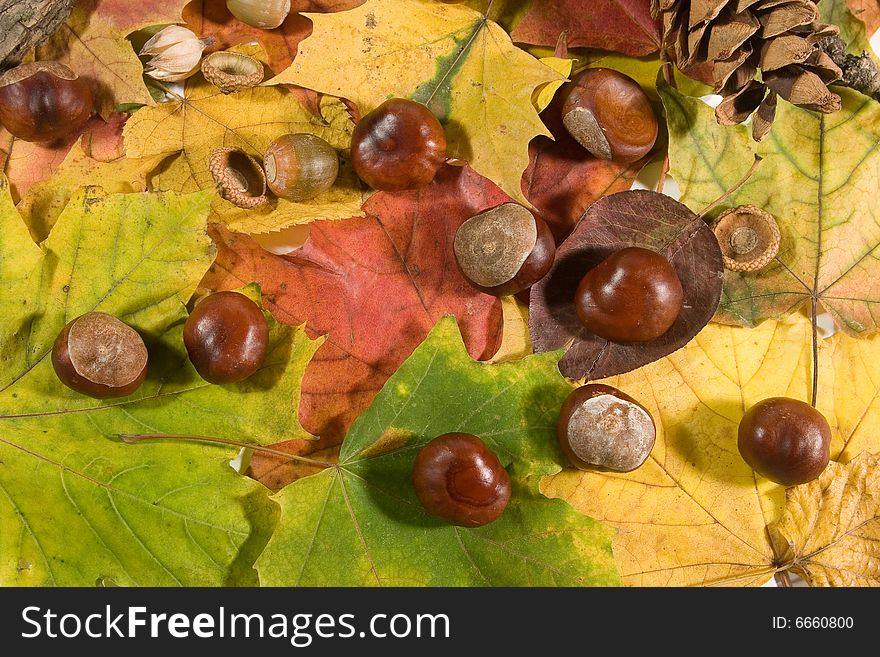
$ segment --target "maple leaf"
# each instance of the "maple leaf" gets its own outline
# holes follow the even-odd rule
[[[535,135],[548,135],[531,101],[533,91],[541,84],[562,79],[560,74],[513,45],[505,32],[497,25],[467,7],[420,0],[370,0],[358,8],[335,14],[306,14],[314,23],[313,35],[302,42],[293,65],[268,83],[273,84],[291,83],[352,100],[365,114],[392,96],[411,98],[427,105],[444,125],[448,144],[447,156],[467,161],[478,172],[497,183],[511,197],[528,205],[519,185],[528,161],[528,143]]]
[[[213,36],[214,42],[205,49],[206,54],[227,49],[240,44],[257,41],[266,53],[270,70],[276,73],[281,72],[293,62],[299,43],[311,33],[313,23],[298,12],[334,12],[347,10],[362,4],[363,0],[293,0],[290,14],[280,27],[270,30],[253,27],[242,22],[232,16],[224,2],[208,0],[194,0],[184,7],[183,18],[186,26],[200,37]]]
[[[226,96],[199,75],[188,80],[183,94],[170,101],[139,110],[126,123],[124,135],[128,157],[138,159],[158,155],[177,156],[151,180],[155,189],[188,192],[200,190],[215,190],[216,186],[209,169],[210,154],[219,147],[238,147],[262,161],[262,156],[270,143],[283,134],[305,132],[317,135],[341,152],[349,148],[353,125],[345,105],[336,99],[324,97],[319,106],[320,115],[315,115],[283,87],[257,87]],[[346,157],[342,159],[339,176],[331,189],[310,200],[299,202],[277,199],[263,207],[248,210],[242,209],[216,195],[212,207],[212,221],[222,222],[234,230],[253,233],[274,231],[285,227],[318,219],[332,219],[360,215],[364,193]]]
[[[214,235],[219,249],[217,261],[203,284],[212,289],[234,288],[249,280],[259,281],[265,294],[267,305],[279,320],[291,324],[305,323],[312,335],[327,335],[327,339],[306,370],[300,414],[305,427],[316,436],[342,438],[353,420],[365,409],[381,386],[424,338],[441,315],[451,313],[459,318],[471,355],[484,359],[492,355],[499,347],[501,324],[500,304],[496,298],[478,292],[460,274],[453,258],[452,241],[457,227],[476,213],[509,200],[495,186],[466,168],[443,167],[432,184],[418,191],[373,194],[364,206],[367,217],[337,222],[312,223],[309,239],[301,249],[283,257],[269,254],[250,238],[217,230]]]
[[[635,472],[623,474],[566,470],[541,482],[543,493],[566,500],[583,513],[620,529],[614,541],[614,554],[625,585],[760,585],[791,564],[770,542],[766,529],[782,516],[786,489],[756,474],[739,455],[736,429],[746,409],[761,400],[775,395],[808,400],[811,383],[811,322],[799,314],[777,321],[768,321],[755,329],[709,324],[692,342],[678,352],[635,371],[605,380],[645,405],[657,423],[657,441],[648,461]],[[817,406],[832,427],[831,457],[843,464],[863,452],[880,453],[880,386],[870,364],[880,359],[880,338],[856,339],[842,333],[819,343],[820,388]]]
[[[519,477],[558,470],[561,456],[554,436],[558,409],[570,389],[555,365],[560,353],[529,357],[516,363],[489,365],[470,360],[453,319],[441,319],[425,340],[388,381],[369,408],[351,428],[342,447],[339,464],[290,485],[274,497],[282,509],[278,527],[256,565],[264,585],[344,585],[375,586],[452,585],[611,585],[619,583],[609,553],[610,532],[598,523],[577,514],[558,500],[541,499]],[[418,449],[435,436],[454,430],[477,434],[514,474],[512,499],[498,520],[479,528],[456,527],[428,515],[416,498],[411,481],[412,464]]]
[[[105,119],[120,105],[125,103],[152,104],[152,99],[143,81],[143,66],[126,37],[131,33],[151,25],[181,22],[182,11],[188,0],[141,0],[135,3],[128,0],[78,0],[64,24],[46,43],[37,50],[38,59],[55,60],[65,64],[91,84],[97,110]]]
[[[213,257],[213,247],[205,232],[208,200],[204,194],[192,196],[133,194],[106,195],[92,187],[73,195],[46,241],[37,247],[13,206],[6,181],[0,178],[0,279],[4,290],[0,331],[0,521],[0,583],[11,584],[92,586],[98,581],[124,585],[256,583],[250,564],[274,525],[274,511],[257,485],[234,472],[216,447],[158,443],[134,449],[113,439],[120,433],[162,433],[230,435],[258,442],[303,435],[294,415],[275,412],[278,407],[296,404],[300,376],[317,344],[307,339],[302,330],[270,322],[270,346],[262,369],[244,383],[217,387],[204,382],[189,363],[182,341],[184,306]],[[112,313],[142,333],[150,354],[148,378],[136,392],[125,398],[98,401],[75,392],[59,382],[49,357],[56,335],[69,320],[91,310]]]
[[[880,229],[874,192],[880,171],[880,105],[856,92],[842,88],[843,110],[831,115],[813,113],[783,102],[778,109],[778,124],[766,141],[756,145],[749,141],[748,128],[718,126],[712,109],[697,99],[685,97],[663,83],[659,88],[668,113],[671,171],[682,190],[682,202],[698,212],[728,190],[749,170],[757,153],[764,159],[749,181],[729,197],[722,206],[753,205],[764,209],[776,218],[782,236],[778,254],[772,263],[756,273],[726,271],[719,320],[751,326],[793,311],[812,301],[821,302],[843,329],[853,334],[876,332],[880,285],[876,257],[880,241]]]
[[[561,33],[565,34],[569,47],[587,47],[619,52],[633,56],[642,56],[657,52],[661,44],[661,37],[658,23],[651,17],[650,0],[592,0],[588,10],[580,0],[543,0],[532,4],[528,12],[512,30],[511,37],[514,41],[531,44],[553,46]]]
[[[880,586],[880,566],[875,547],[880,535],[880,456],[864,454],[845,465],[832,462],[817,480],[787,490],[785,508],[781,518],[769,527],[769,534],[781,564],[806,579],[811,586]]]

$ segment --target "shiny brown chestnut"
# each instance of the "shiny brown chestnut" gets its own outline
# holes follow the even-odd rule
[[[424,446],[417,455],[412,469],[412,480],[417,497],[428,512],[455,525],[466,527],[478,527],[496,520],[507,506],[511,493],[511,484],[508,474],[493,452],[477,437],[471,434],[455,432],[438,436]]]
[[[656,428],[651,414],[633,398],[613,387],[601,384],[588,384],[575,389],[569,396],[563,406],[557,426],[557,433],[560,446],[570,462],[577,468],[585,470],[595,469],[622,472],[632,471],[642,465],[651,453],[656,437]]]
[[[224,384],[239,382],[249,377],[260,368],[266,355],[269,339],[267,321],[258,305],[242,294],[232,291],[223,291],[208,295],[197,304],[185,323],[183,338],[190,360],[202,378],[211,383]]]
[[[658,133],[658,121],[648,97],[636,81],[620,72],[605,68],[589,68],[574,76],[567,89],[562,109],[563,124],[571,135],[585,148],[596,157],[625,164],[636,162],[650,152],[656,141]]]
[[[660,337],[674,324],[680,313],[683,303],[683,289],[676,271],[665,257],[654,251],[638,247],[627,247],[612,254],[589,271],[580,282],[575,295],[575,308],[582,324],[592,333],[613,342],[646,342]]]
[[[14,136],[26,141],[42,143],[52,143],[73,135],[87,122],[93,111],[93,96],[88,84],[66,65],[52,61],[41,61],[17,66],[0,76],[0,122]]]
[[[77,392],[99,399],[127,396],[136,391],[144,381],[147,373],[148,353],[141,336],[133,329],[114,316],[101,312],[89,312],[69,322],[56,338],[51,354],[51,359],[54,370],[61,382]]]
[[[446,158],[446,138],[441,124],[425,105],[405,98],[394,98],[386,101],[363,117],[354,130],[351,143],[351,152],[353,168],[359,177],[372,188],[385,191],[397,191],[421,187],[430,183]]]
[[[831,429],[825,417],[817,410],[803,401],[782,397],[764,399],[748,409],[740,422],[738,430],[738,448],[742,457],[755,471],[774,482],[788,486],[806,483],[815,479],[823,472],[830,459]]]
[[[464,276],[476,287],[486,293],[498,296],[517,294],[530,287],[546,275],[552,266],[555,258],[555,241],[547,223],[523,206],[510,202],[480,213],[464,222],[455,233],[453,248],[457,263]]]
[[[338,176],[339,165],[337,153],[328,142],[315,135],[307,133],[284,134],[270,144],[264,156],[264,168],[269,189],[277,196],[294,201],[302,201],[310,199],[330,189]]]

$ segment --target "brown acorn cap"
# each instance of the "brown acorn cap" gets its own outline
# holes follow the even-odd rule
[[[231,52],[216,52],[207,56],[202,62],[201,67],[202,73],[206,80],[220,88],[222,92],[227,94],[253,87],[261,83],[264,77],[264,70],[263,65],[259,60],[243,54]]]
[[[209,168],[221,196],[241,208],[250,209],[264,205],[269,202],[266,193],[266,176],[260,164],[257,160],[240,149],[228,147],[224,147],[213,151],[210,157]]]
[[[762,269],[778,254],[781,235],[774,217],[762,209],[747,205],[730,209],[721,214],[713,224],[713,229],[721,247],[725,268],[735,271],[752,272]]]
[[[525,207],[512,202],[508,202],[478,214],[464,222],[457,231],[454,240],[454,252],[459,265],[465,276],[478,285],[487,288],[503,285],[516,276],[536,244],[537,238],[537,225],[532,213]]]

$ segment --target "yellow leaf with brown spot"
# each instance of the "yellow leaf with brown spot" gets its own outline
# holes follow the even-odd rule
[[[604,380],[640,401],[654,415],[658,441],[645,465],[628,474],[585,472],[569,469],[542,481],[543,493],[566,500],[587,515],[619,528],[614,544],[615,559],[626,584],[633,585],[759,585],[769,580],[785,559],[774,551],[766,529],[781,516],[786,489],[754,473],[737,452],[737,427],[745,410],[758,401],[776,395],[809,400],[812,374],[811,325],[805,317],[796,314],[782,321],[768,321],[753,330],[710,324],[686,348],[636,371]],[[819,343],[819,408],[832,426],[831,458],[845,462],[863,451],[880,452],[880,381],[871,367],[880,357],[880,339],[859,340],[840,334]]]
[[[844,465],[832,462],[817,480],[787,490],[784,514],[768,531],[782,562],[814,586],[880,586],[880,553],[877,548],[880,538],[880,456],[864,454]]]
[[[91,158],[85,153],[81,144],[77,143],[71,149],[54,175],[30,188],[17,207],[34,240],[40,242],[48,236],[58,217],[79,188],[88,185],[100,185],[106,193],[126,193],[147,191],[147,175],[160,164],[165,155],[156,155],[140,159],[129,159],[124,156],[105,162]]]
[[[531,101],[534,90],[545,83],[563,80],[564,76],[513,45],[505,30],[468,7],[425,0],[370,0],[356,9],[332,14],[306,14],[314,23],[313,35],[302,42],[292,66],[271,80],[270,84],[291,83],[352,100],[366,114],[390,97],[407,97],[427,105],[445,126],[449,157],[468,161],[475,170],[500,186],[510,197],[530,206],[520,188],[521,177],[528,164],[528,142],[537,135],[549,135]]]
[[[209,168],[209,157],[215,149],[228,146],[241,148],[261,161],[266,148],[273,140],[286,133],[308,132],[323,138],[341,154],[340,175],[332,188],[311,200],[296,202],[271,197],[269,205],[249,210],[242,209],[217,195],[212,203],[211,220],[225,223],[233,231],[251,233],[265,233],[319,219],[334,219],[364,215],[360,208],[365,194],[350,166],[347,153],[353,125],[345,105],[336,98],[322,97],[319,107],[320,116],[313,114],[283,87],[258,87],[227,95],[197,76],[188,80],[183,95],[161,104],[139,110],[127,122],[124,133],[127,155],[133,158],[145,158],[160,155],[178,155],[151,180],[156,189],[181,192],[216,189]]]
[[[131,44],[126,38],[131,33],[151,25],[182,22],[182,9],[190,0],[78,0],[64,24],[38,51],[38,59],[60,61],[88,80],[95,95],[96,109],[104,118],[108,117],[118,105],[125,103],[153,104],[143,80],[143,67]]]

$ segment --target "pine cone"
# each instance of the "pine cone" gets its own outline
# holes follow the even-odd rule
[[[757,142],[767,136],[774,120],[778,96],[800,107],[826,113],[839,110],[842,98],[828,89],[828,85],[841,78],[841,70],[817,45],[823,38],[838,34],[838,27],[818,22],[820,15],[815,2],[808,0],[651,0],[653,16],[662,18],[664,44],[674,57],[677,66],[683,71],[708,62],[713,65],[715,91],[724,98],[715,113],[719,123],[726,125],[738,124],[754,113],[753,136]],[[754,79],[760,70],[762,82]]]

